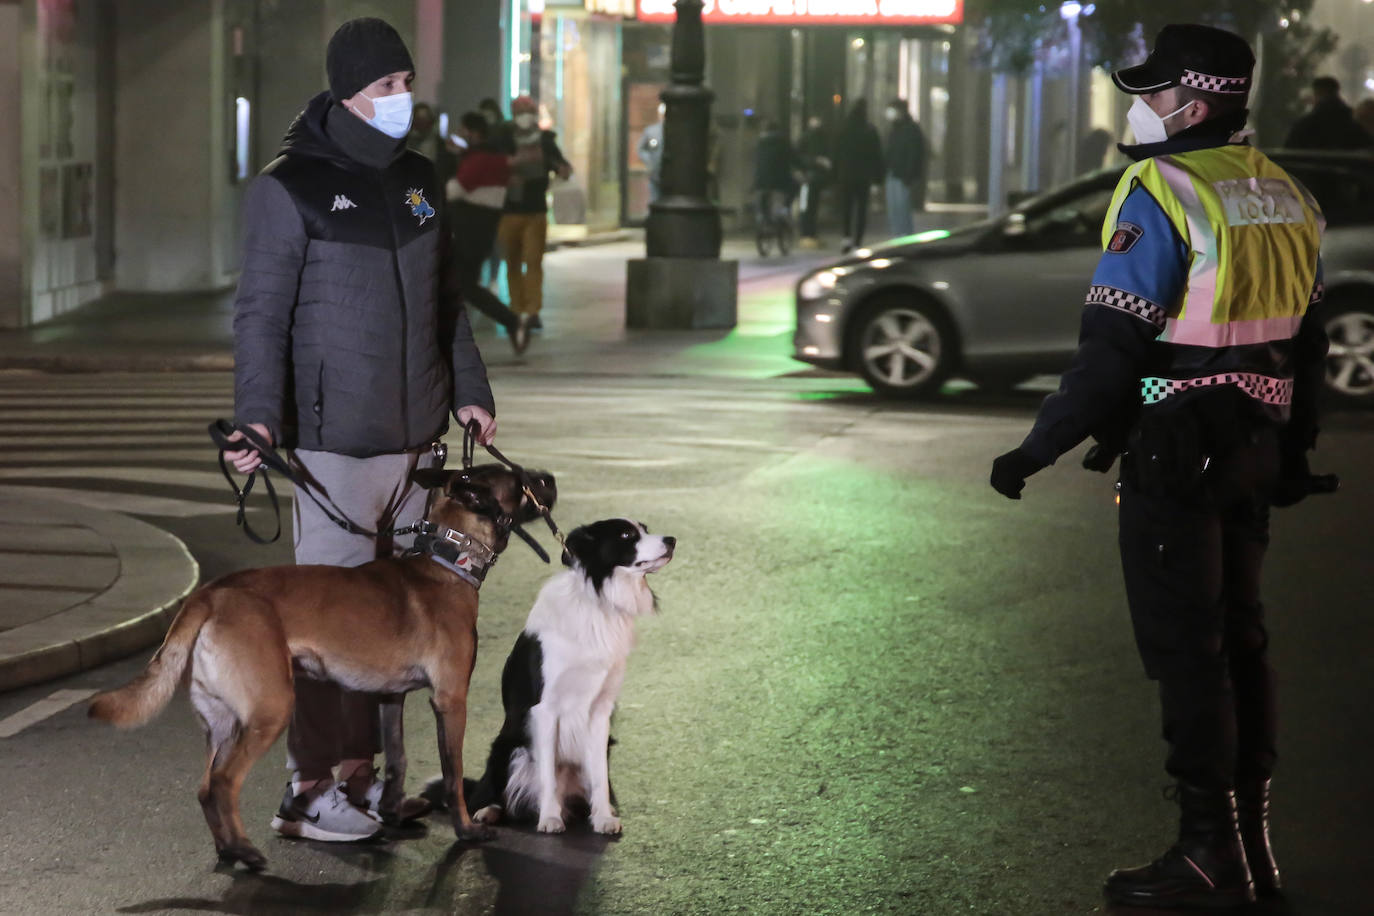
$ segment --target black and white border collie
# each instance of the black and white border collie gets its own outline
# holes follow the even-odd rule
[[[589,805],[591,826],[598,833],[619,834],[622,826],[614,808],[608,772],[611,715],[620,692],[634,638],[635,620],[653,611],[657,602],[644,577],[664,567],[672,558],[676,538],[651,535],[645,525],[626,519],[608,519],[577,528],[566,539],[564,562],[571,567],[546,581],[504,666],[502,681],[505,722],[491,749],[485,773],[467,797],[474,821],[493,825],[506,815],[519,820],[537,816],[537,830],[546,833],[563,832],[568,803]]]

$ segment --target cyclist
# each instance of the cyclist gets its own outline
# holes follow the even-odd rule
[[[765,119],[756,148],[754,178],[758,222],[760,230],[769,229],[790,219],[790,207],[798,186],[796,174],[800,169],[801,163],[789,139],[781,130],[775,119]]]

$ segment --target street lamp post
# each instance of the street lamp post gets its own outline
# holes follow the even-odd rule
[[[712,92],[704,86],[705,46],[701,0],[676,0],[670,64],[671,82],[660,95],[665,105],[661,197],[651,204],[646,227],[646,257],[627,262],[626,323],[630,328],[732,328],[736,323],[738,262],[720,260],[722,230],[719,210],[707,196],[707,167]]]

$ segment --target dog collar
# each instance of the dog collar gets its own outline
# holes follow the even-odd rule
[[[475,587],[479,587],[488,571],[496,563],[497,555],[490,547],[468,534],[429,522],[423,522],[420,531],[415,537],[414,550],[427,555],[433,560],[463,578]]]

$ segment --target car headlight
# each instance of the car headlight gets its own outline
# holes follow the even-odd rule
[[[816,299],[821,298],[836,285],[838,274],[832,270],[825,270],[810,276],[803,280],[798,289],[799,296],[804,299]]]

